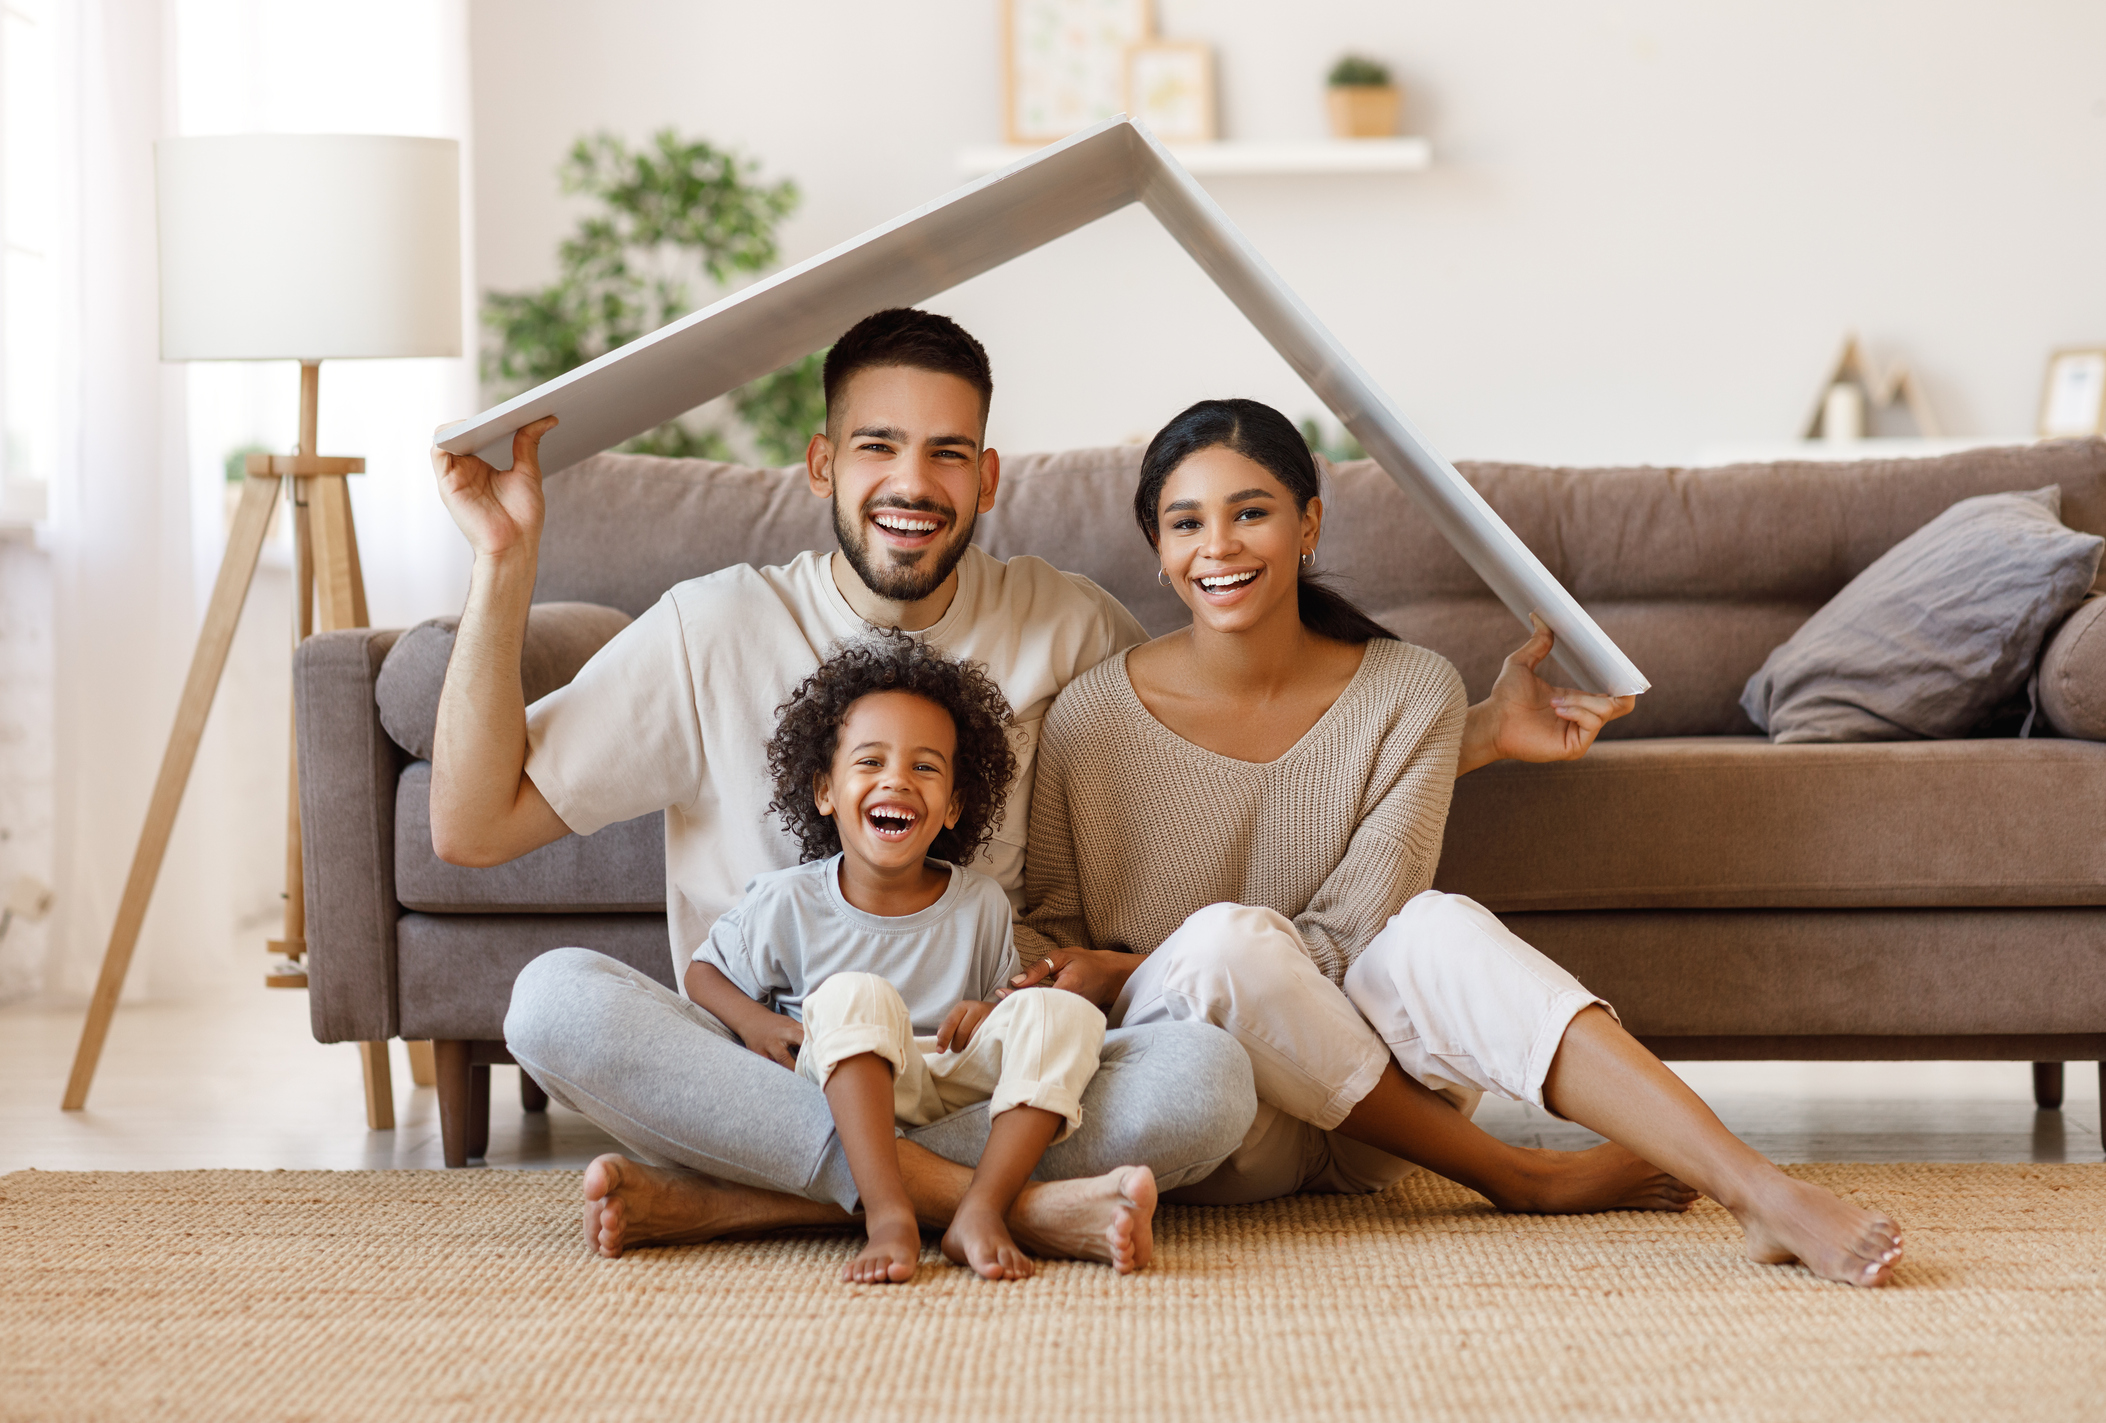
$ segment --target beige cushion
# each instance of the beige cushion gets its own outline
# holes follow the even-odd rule
[[[1494,910],[1993,907],[2106,905],[2106,839],[2097,828],[2106,797],[2106,743],[2052,739],[1772,745],[1758,738],[1672,738],[1631,742],[1599,742],[1582,761],[1549,765],[1496,764],[1458,779],[1435,887],[1472,896]]]
[[[381,667],[374,693],[383,727],[394,742],[420,761],[431,757],[438,705],[459,619],[445,616],[416,625],[398,638]],[[522,686],[527,704],[569,683],[590,656],[632,620],[628,614],[614,608],[580,603],[542,603],[531,607],[521,661]]]
[[[2106,596],[2095,596],[2079,607],[2050,638],[2040,660],[2039,707],[2049,724],[2063,736],[2106,742]]]

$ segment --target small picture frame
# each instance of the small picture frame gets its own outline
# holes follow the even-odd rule
[[[1043,145],[1121,113],[1125,100],[1125,59],[1127,47],[1153,37],[1153,0],[1003,0],[1004,136],[1010,145]]]
[[[2106,348],[2060,350],[2050,357],[2042,398],[2038,432],[2043,438],[2076,437],[2106,433]]]
[[[1211,47],[1199,42],[1149,41],[1130,45],[1126,50],[1125,105],[1128,115],[1144,123],[1166,144],[1212,143],[1217,137],[1213,55]]]

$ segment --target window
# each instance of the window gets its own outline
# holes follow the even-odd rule
[[[54,245],[57,199],[54,5],[61,0],[0,0],[0,239],[0,431],[0,523],[42,520],[56,451],[57,342]]]

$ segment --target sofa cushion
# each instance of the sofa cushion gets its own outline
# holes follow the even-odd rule
[[[2106,837],[2098,833],[2099,807],[2106,804],[2106,743],[2050,739],[1772,745],[1758,738],[1670,738],[1597,743],[1584,760],[1550,765],[1495,764],[1458,779],[1434,886],[1469,895],[1497,912],[1593,909],[1853,908],[2075,906],[2106,904]]]
[[[1656,688],[1606,738],[1745,733],[1753,729],[1737,699],[1770,650],[1881,554],[1961,498],[2059,484],[2068,527],[2106,534],[2106,440],[2086,439],[1970,451],[1934,459],[1783,463],[1692,469],[1580,469],[1463,462],[1459,470],[1644,670]],[[801,468],[764,468],[602,453],[544,478],[547,511],[536,599],[601,603],[638,615],[672,584],[738,562],[774,563],[833,543],[828,503],[812,496]],[[1320,566],[1397,633],[1450,657],[1479,698],[1525,632],[1387,474],[1369,460],[1330,468]],[[1154,584],[1155,560],[1131,519],[1130,502],[1143,447],[1135,445],[1007,457],[997,506],[979,520],[978,541],[998,558],[1031,552],[1092,579],[1122,600],[1154,635],[1188,621],[1174,594]]]
[[[395,800],[395,894],[404,908],[429,913],[663,913],[666,903],[663,813],[656,812],[607,826],[591,836],[570,835],[504,864],[486,868],[461,867],[441,861],[433,852],[429,813],[430,762],[417,761],[402,770]]]
[[[401,1035],[410,1039],[500,1040],[514,982],[528,962],[559,947],[584,947],[616,959],[672,988],[667,919],[661,914],[575,916],[427,915],[411,913],[398,923],[398,975],[402,1008]]]
[[[383,664],[374,690],[382,724],[395,742],[416,759],[428,760],[432,753],[438,704],[459,621],[458,617],[440,617],[418,624],[399,637]],[[590,604],[554,602],[531,606],[521,660],[521,677],[527,704],[569,683],[587,659],[632,620],[629,615],[615,608]]]
[[[2094,583],[2106,539],[2069,530],[2059,521],[2060,488],[2052,485],[2039,490],[1982,496],[1960,501],[1881,556],[1768,656],[1742,693],[1743,709],[1778,742],[1863,741],[1964,736],[2018,696],[2034,672],[2046,634],[2069,614]]]
[[[1747,733],[1755,729],[1738,703],[1743,686],[1776,646],[1879,556],[1960,499],[2056,484],[2062,491],[2062,520],[2070,529],[2106,535],[2106,440],[2088,439],[1969,451],[1933,459],[1777,463],[1706,468],[1565,468],[1463,462],[1459,470],[1654,683],[1632,714],[1607,726],[1603,739]],[[1454,661],[1473,699],[1486,695],[1505,654],[1525,638],[1524,630],[1378,465],[1359,460],[1333,468],[1318,566],[1342,577],[1342,589],[1399,634]]]
[[[2106,596],[2095,596],[2079,607],[2049,639],[2040,660],[2038,692],[2040,711],[2052,727],[2063,736],[2106,742]]]

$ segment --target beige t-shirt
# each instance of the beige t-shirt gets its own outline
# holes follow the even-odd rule
[[[662,808],[665,812],[669,930],[676,981],[714,924],[756,875],[799,864],[798,846],[766,808],[774,793],[765,755],[780,705],[838,644],[870,633],[834,584],[828,552],[806,552],[782,567],[737,566],[677,585],[592,657],[572,682],[529,707],[527,773],[564,823],[579,835]],[[1038,730],[1055,696],[1074,677],[1147,636],[1129,611],[1091,581],[1026,555],[1003,562],[972,546],[959,564],[956,594],[942,619],[919,635],[953,656],[980,662],[1011,703],[1019,768],[997,837],[970,867],[995,879],[1019,905]]]

